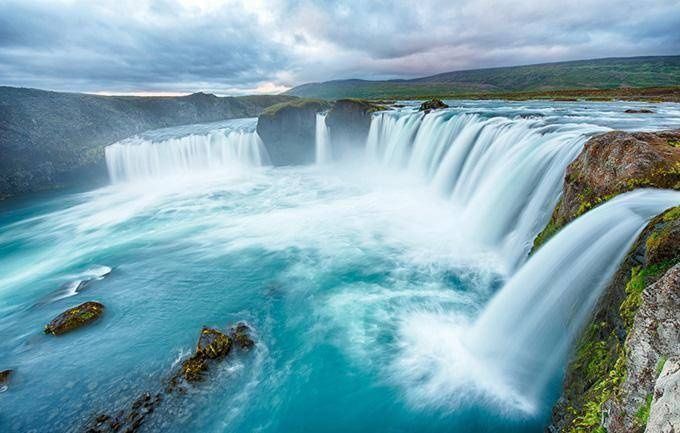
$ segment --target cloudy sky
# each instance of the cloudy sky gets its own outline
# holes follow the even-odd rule
[[[680,0],[422,0],[400,1],[368,0],[345,1],[303,0],[0,0],[0,84],[57,90],[108,93],[170,94],[206,91],[221,94],[276,93],[305,82],[347,78],[407,78],[460,69],[615,56],[680,54]]]

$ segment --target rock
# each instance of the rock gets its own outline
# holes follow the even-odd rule
[[[645,114],[654,113],[654,111],[649,109],[627,109],[623,112],[631,114]]]
[[[210,359],[214,359],[225,356],[228,354],[232,346],[232,342],[229,337],[218,330],[206,327],[203,327],[197,344],[196,353],[204,356]]]
[[[104,310],[104,305],[98,302],[89,301],[67,310],[56,317],[48,324],[45,327],[44,332],[48,334],[59,335],[81,327],[97,320],[102,314]]]
[[[297,99],[292,101],[271,106],[262,112],[258,118],[257,131],[265,146],[271,159],[271,163],[278,166],[311,163],[315,158],[315,146],[316,114],[330,108],[330,104],[326,101],[306,99]]]
[[[3,392],[7,390],[9,381],[10,380],[10,376],[13,375],[13,370],[4,370],[0,371],[0,392]]]
[[[386,109],[384,105],[363,100],[355,99],[342,99],[334,102],[332,107],[328,112],[326,118],[326,124],[329,128],[331,140],[335,147],[341,150],[350,149],[363,149],[369,132],[372,115],[372,113]]]
[[[232,327],[230,333],[232,338],[239,347],[239,348],[247,350],[253,347],[255,343],[250,336],[250,329],[245,323],[241,322],[236,325],[237,326]]]
[[[645,413],[649,413],[646,407],[653,394],[658,373],[657,369],[665,354],[680,354],[680,263],[669,270],[655,283],[645,288],[642,294],[641,304],[634,318],[634,323],[625,342],[626,352],[626,376],[617,393],[609,402],[610,414],[603,426],[611,433],[636,431],[644,422]],[[680,394],[675,396],[680,400]]]
[[[675,433],[680,432],[680,358],[675,357],[666,360],[654,388],[653,399],[651,403],[647,425],[645,431],[651,433]]]
[[[641,132],[632,133],[617,131],[607,133],[591,138],[577,158],[568,166],[564,182],[562,197],[554,211],[548,225],[534,242],[534,251],[562,227],[588,210],[621,193],[642,187],[669,188],[680,189],[680,146],[680,129],[653,133]]]
[[[448,108],[449,106],[439,99],[433,98],[433,99],[426,101],[422,103],[419,109],[419,111],[425,111],[426,113],[432,110],[439,109]]]

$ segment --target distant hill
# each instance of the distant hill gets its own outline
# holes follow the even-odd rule
[[[0,86],[0,200],[23,193],[71,185],[85,185],[107,176],[104,160],[104,147],[116,141],[147,130],[177,125],[218,121],[232,118],[256,116],[269,106],[296,99],[285,95],[263,95],[236,97],[219,97],[209,94],[200,93],[179,97],[152,97],[106,96],[72,93],[63,93],[31,89]]]
[[[420,98],[424,97],[517,92],[534,92],[573,89],[606,89],[630,87],[635,88],[680,86],[680,56],[654,56],[649,57],[612,58],[563,62],[449,72],[417,79],[374,81],[353,79],[304,84],[291,89],[286,94],[310,98],[334,99],[343,98]]]

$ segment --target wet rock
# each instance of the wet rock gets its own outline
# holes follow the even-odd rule
[[[237,326],[232,327],[230,333],[232,338],[239,348],[247,350],[253,347],[255,343],[250,336],[250,329],[245,323],[241,322],[236,325]]]
[[[433,99],[426,101],[422,103],[419,109],[419,111],[424,111],[427,113],[432,110],[447,108],[449,107],[449,106],[439,99],[433,98]]]
[[[44,332],[48,334],[60,335],[91,323],[97,320],[102,314],[104,310],[104,305],[98,302],[89,301],[67,310],[56,317],[48,324],[45,327]]]
[[[227,355],[231,349],[232,345],[231,339],[226,335],[215,329],[204,327],[201,332],[196,350],[197,355],[200,354],[210,359],[222,357]]]
[[[161,403],[163,399],[162,395],[158,393],[152,396],[150,393],[146,392],[135,400],[127,411],[119,411],[116,415],[101,414],[96,417],[85,430],[89,433],[109,433],[121,431],[128,433],[134,433],[141,427],[147,416],[154,412],[157,406]]]
[[[654,113],[654,111],[649,109],[627,109],[623,112],[631,114],[647,114]]]
[[[191,382],[199,381],[203,378],[203,374],[208,368],[208,363],[206,357],[199,354],[197,354],[185,360],[182,364],[181,371],[182,376],[186,381]]]
[[[13,370],[4,370],[0,371],[0,392],[3,392],[7,390],[11,374],[12,376],[13,374]]]

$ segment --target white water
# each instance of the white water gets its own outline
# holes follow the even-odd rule
[[[574,221],[561,231],[534,255],[506,284],[492,300],[478,319],[467,339],[474,352],[512,387],[527,399],[538,400],[555,374],[565,362],[573,342],[585,324],[602,292],[640,232],[652,217],[680,203],[680,192],[659,190],[638,190],[615,198]]]
[[[374,116],[366,143],[369,156],[385,165],[413,173],[423,178],[440,194],[450,199],[460,210],[465,232],[474,234],[479,243],[500,248],[510,270],[514,268],[527,256],[533,237],[545,226],[558,199],[566,166],[576,157],[589,135],[607,130],[599,126],[578,124],[546,125],[541,119],[511,119],[503,117],[485,118],[475,114],[455,114],[449,111],[434,112],[425,116],[421,113],[409,111],[380,113]]]
[[[182,128],[169,128],[151,136],[137,136],[123,140],[106,147],[105,153],[110,179],[115,183],[123,181],[175,176],[197,171],[221,171],[238,170],[244,167],[259,166],[268,163],[269,159],[262,142],[254,129],[254,123],[245,128],[239,122],[226,122],[197,132],[181,136],[168,136],[168,133]]]
[[[315,149],[316,153],[315,158],[317,164],[326,164],[332,161],[332,153],[330,135],[328,128],[325,121],[327,115],[320,113],[316,113],[315,138]]]

